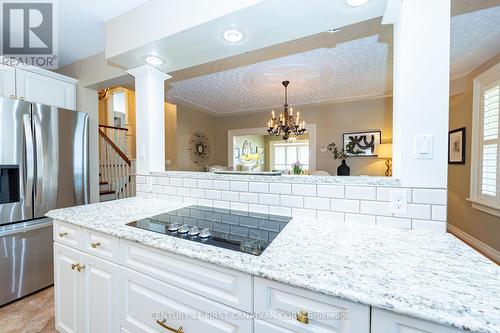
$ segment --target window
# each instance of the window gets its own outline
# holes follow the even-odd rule
[[[477,77],[474,81],[473,137],[472,142],[471,195],[470,201],[473,203],[473,207],[494,215],[500,216],[500,165],[499,161],[500,153],[500,142],[499,138],[500,126],[499,120],[500,106],[500,64],[497,65]]]
[[[303,169],[309,169],[309,145],[308,141],[301,142],[299,141],[295,143],[273,143],[273,151],[272,170],[292,170],[292,164],[298,161],[301,163]]]

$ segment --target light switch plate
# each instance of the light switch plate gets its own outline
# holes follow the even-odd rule
[[[415,159],[432,159],[433,155],[433,139],[432,135],[420,135],[415,137]]]
[[[407,192],[405,191],[391,191],[391,212],[395,214],[406,214],[408,209],[407,198]]]

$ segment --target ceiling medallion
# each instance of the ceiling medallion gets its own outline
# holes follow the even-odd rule
[[[279,115],[279,119],[276,118],[273,109],[271,118],[268,122],[268,128],[267,130],[270,135],[282,136],[283,140],[288,140],[292,136],[297,136],[302,135],[306,131],[305,126],[305,121],[300,122],[300,112],[296,112],[296,117],[294,117],[293,112],[293,108],[288,108],[287,95],[287,87],[290,82],[288,81],[283,81],[282,83],[285,88],[285,102],[283,112]]]

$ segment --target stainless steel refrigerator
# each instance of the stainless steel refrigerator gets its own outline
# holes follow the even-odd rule
[[[52,209],[89,203],[88,114],[44,105],[0,97],[0,306],[40,289],[53,284],[52,221],[43,216]]]

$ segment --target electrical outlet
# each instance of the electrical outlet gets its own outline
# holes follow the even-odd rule
[[[407,202],[407,192],[405,191],[391,191],[391,212],[395,214],[406,214],[407,212],[408,207]]]

